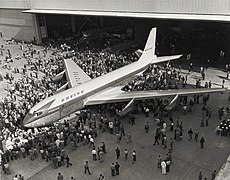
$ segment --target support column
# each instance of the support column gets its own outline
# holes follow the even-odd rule
[[[72,33],[76,33],[75,19],[75,16],[73,15],[71,15],[71,23]]]
[[[34,14],[33,17],[34,15],[35,25],[35,30],[36,36],[35,36],[37,43],[38,44],[42,44],[42,40],[40,28],[38,18],[38,14]]]
[[[44,14],[39,14],[36,16],[38,16],[37,20],[38,18],[38,24],[41,36],[40,35],[41,39],[43,39],[48,37],[47,27],[46,18]]]
[[[104,21],[103,17],[100,17],[100,27],[103,27],[104,25]]]
[[[225,46],[224,49],[225,52],[224,53],[225,64],[230,64],[230,24],[228,24],[227,27],[227,33],[226,37],[227,35],[226,44],[223,46]]]

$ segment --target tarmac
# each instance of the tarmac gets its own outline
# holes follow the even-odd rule
[[[202,104],[196,104],[192,113],[183,114],[181,110],[171,112],[175,120],[177,116],[184,126],[183,139],[178,142],[174,142],[174,148],[172,154],[172,163],[170,167],[170,172],[166,175],[162,175],[160,169],[157,168],[157,158],[160,154],[164,159],[168,149],[164,149],[159,145],[153,146],[154,136],[156,125],[152,112],[147,119],[143,114],[136,114],[136,123],[134,126],[130,125],[127,118],[121,120],[125,128],[126,133],[130,131],[132,135],[132,142],[128,143],[124,137],[121,143],[116,143],[116,134],[105,133],[99,132],[95,142],[96,147],[101,146],[103,140],[105,142],[107,152],[103,162],[93,161],[91,151],[88,146],[79,146],[79,148],[73,151],[67,149],[70,160],[73,166],[67,168],[63,166],[57,169],[54,169],[51,162],[46,162],[40,157],[33,161],[29,160],[29,158],[11,161],[10,164],[11,175],[6,175],[1,171],[0,179],[7,180],[11,180],[17,174],[22,174],[25,179],[35,180],[56,179],[59,172],[63,173],[64,179],[69,179],[72,175],[78,180],[94,180],[98,178],[100,173],[104,174],[106,180],[115,179],[127,180],[126,179],[138,180],[142,179],[147,180],[197,180],[200,170],[205,178],[211,179],[211,174],[214,169],[218,172],[226,161],[229,155],[230,143],[230,138],[216,135],[215,129],[219,125],[218,110],[219,106],[229,106],[230,102],[228,100],[229,92],[211,94],[208,104],[212,109],[213,112],[208,127],[200,127],[200,121],[202,116],[201,112]],[[214,87],[222,87],[222,80],[226,75],[226,71],[216,68],[209,67],[206,71],[206,81],[212,80]],[[188,141],[188,131],[190,127],[193,129],[198,129],[200,133],[199,138],[203,136],[205,140],[204,149],[200,149],[200,144],[194,141],[196,140]],[[198,67],[188,74],[187,66],[182,68],[182,73],[187,74],[189,84],[195,84],[195,78],[201,78]],[[14,67],[21,68],[27,62],[23,59],[19,60],[15,60],[11,65],[11,70],[0,67],[0,74],[4,76],[6,72],[12,72]],[[111,163],[117,161],[121,165],[119,176],[112,177],[110,169]],[[10,85],[5,78],[0,84],[0,98],[4,98]],[[19,45],[5,45],[5,49],[11,49],[14,58],[20,52]],[[89,167],[92,175],[84,174],[84,168],[83,164],[87,159],[89,162]],[[137,161],[132,165],[132,150],[136,150],[137,156]],[[121,151],[121,158],[117,160],[115,152],[116,147],[119,147]],[[144,126],[148,120],[150,127],[149,133],[145,133]],[[128,149],[129,153],[129,157],[127,161],[124,160],[124,149]],[[173,138],[173,132],[167,132],[167,139]],[[230,80],[225,80],[225,87],[230,88]],[[20,78],[23,74],[13,74],[16,80]],[[165,121],[169,124],[168,117]],[[1,43],[6,42],[1,39]],[[3,56],[0,56],[0,60],[2,60]],[[38,76],[42,76],[41,72]]]

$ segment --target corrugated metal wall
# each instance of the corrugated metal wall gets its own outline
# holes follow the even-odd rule
[[[28,9],[54,9],[77,10],[85,10],[108,11],[117,11],[138,12],[150,12],[173,13],[184,13],[207,14],[223,14],[230,15],[230,0],[0,0],[0,8],[5,8]]]
[[[30,42],[33,40],[33,36],[34,37],[38,38],[36,33],[35,28],[34,15],[32,14],[26,14],[21,12],[21,10],[5,9],[0,9],[0,32],[2,32],[4,37],[12,38],[13,37],[18,40],[22,40]]]

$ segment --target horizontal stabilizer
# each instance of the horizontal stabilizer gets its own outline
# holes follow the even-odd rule
[[[172,60],[177,59],[178,59],[183,55],[174,55],[170,56],[166,56],[158,57],[154,59],[153,60],[151,63],[151,64],[163,62]]]
[[[58,74],[52,79],[54,82],[58,82],[62,80],[64,75],[65,75],[66,70],[63,71]]]
[[[65,90],[69,88],[68,87],[69,82],[66,83],[54,92],[54,94],[56,94]]]
[[[139,49],[135,51],[135,53],[138,57],[139,58],[140,58],[143,52],[143,51]]]

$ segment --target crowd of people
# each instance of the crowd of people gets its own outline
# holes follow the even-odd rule
[[[86,124],[87,117],[83,110],[78,121],[73,124],[69,125],[69,122],[65,122],[63,128],[61,125],[38,129],[31,131],[26,129],[21,126],[22,121],[29,110],[37,103],[49,96],[61,86],[53,82],[52,79],[63,67],[60,61],[65,58],[72,58],[87,74],[93,78],[97,77],[122,66],[135,60],[133,54],[128,54],[124,52],[115,52],[115,53],[90,50],[86,50],[83,52],[66,51],[65,46],[62,45],[59,49],[52,50],[52,54],[50,54],[48,48],[38,49],[31,44],[25,44],[23,41],[22,44],[17,44],[13,39],[6,44],[12,44],[18,46],[21,51],[21,55],[17,54],[15,58],[9,49],[6,49],[7,46],[1,45],[1,52],[2,56],[5,56],[5,63],[3,68],[10,70],[14,61],[26,60],[26,64],[21,69],[15,66],[12,73],[7,72],[5,78],[9,82],[8,93],[1,103],[1,112],[0,116],[1,120],[0,124],[1,132],[1,164],[5,173],[9,174],[8,161],[15,159],[24,158],[29,155],[31,160],[37,158],[39,153],[47,161],[52,159],[55,168],[63,164],[66,159],[63,148],[63,144],[67,146],[67,140],[71,138],[70,143],[73,149],[77,147],[77,143],[82,142],[85,146],[98,133],[94,130],[96,126],[95,117],[89,120],[89,128],[85,127],[82,123]],[[18,80],[14,80],[14,76],[17,76],[19,73],[23,75]],[[43,73],[43,77],[39,77],[39,71]]]
[[[155,64],[150,66],[144,73],[133,80],[126,85],[123,89],[123,90],[128,91],[149,90],[162,90],[171,89],[186,88],[187,80],[187,75],[182,75],[180,71],[175,68],[172,63],[168,62],[169,63],[164,63],[163,67],[156,65]]]
[[[2,168],[6,175],[11,173],[9,163],[10,161],[23,158],[28,158],[33,161],[37,158],[41,158],[48,162],[52,162],[55,169],[65,165],[68,167],[72,165],[67,150],[69,149],[74,150],[81,146],[88,146],[92,152],[93,160],[98,160],[103,163],[106,150],[104,141],[98,148],[94,144],[98,131],[105,132],[115,135],[118,143],[125,137],[128,144],[132,142],[132,137],[131,132],[125,132],[125,129],[117,115],[125,105],[121,103],[102,105],[95,114],[89,110],[83,110],[74,121],[65,120],[63,123],[60,122],[44,128],[26,129],[20,125],[26,114],[34,105],[47,97],[51,96],[62,85],[53,82],[52,78],[63,69],[62,59],[71,58],[93,79],[137,60],[137,58],[133,52],[123,51],[110,52],[97,49],[87,49],[79,51],[72,49],[65,45],[55,48],[51,46],[40,49],[30,44],[22,43],[18,44],[13,40],[8,43],[15,44],[22,52],[14,57],[9,49],[5,46],[1,45],[1,56],[5,56],[5,62],[3,67],[13,72],[7,72],[4,79],[9,82],[8,94],[1,103],[0,124],[0,155]],[[159,98],[153,100],[139,101],[137,107],[137,112],[141,112],[149,116],[149,112],[153,112],[157,125],[154,145],[159,144],[159,139],[163,149],[169,148],[165,158],[159,157],[157,161],[157,167],[161,168],[162,174],[169,172],[172,161],[173,139],[168,142],[166,134],[167,131],[165,118],[169,116],[170,127],[170,131],[174,131],[175,135],[174,141],[179,141],[182,139],[183,127],[183,123],[177,120],[175,124],[169,113],[163,109],[170,103]],[[123,87],[123,90],[127,91],[150,90],[157,90],[186,88],[187,80],[187,75],[182,75],[180,71],[175,68],[172,63],[166,63],[162,66],[152,65],[142,74]],[[111,167],[111,176],[119,175],[119,170],[120,166],[119,162],[112,162]],[[190,111],[197,99],[188,101],[186,96],[180,99],[183,108],[187,103],[191,106]],[[27,63],[21,68],[15,67],[12,69],[13,62],[23,60]],[[129,120],[131,125],[135,125],[135,115],[130,113]],[[136,160],[136,152],[134,149],[131,155],[133,164]],[[85,172],[91,173],[89,170],[88,161],[84,164]],[[128,149],[124,149],[125,160],[128,160]],[[14,76],[21,74],[21,76],[17,81]],[[119,159],[119,150],[116,150],[117,159]],[[148,132],[149,127],[147,124],[144,129]],[[104,175],[100,174],[100,179],[104,180]],[[57,177],[61,179],[61,173]],[[112,114],[115,118],[108,116]]]

